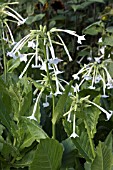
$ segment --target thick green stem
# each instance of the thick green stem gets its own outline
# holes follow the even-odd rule
[[[2,35],[2,31],[3,27],[2,23],[0,24],[1,26],[1,41],[2,47],[3,57],[4,71],[5,82],[6,82],[6,78],[7,70],[6,61],[5,48]]]
[[[47,61],[46,62],[46,67],[47,75],[49,83],[51,89],[52,95],[52,117],[54,117],[54,113],[55,114],[54,112],[55,108],[55,102],[54,89],[52,83],[52,82],[49,71],[48,65],[48,61]],[[56,137],[55,123],[54,125],[52,122],[52,138],[55,139]],[[44,51],[45,59],[47,60],[46,48],[46,46]]]

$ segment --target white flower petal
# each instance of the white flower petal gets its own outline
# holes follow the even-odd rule
[[[52,64],[56,64],[56,65],[60,62],[64,60],[57,58],[53,59],[49,59],[49,63]]]
[[[108,98],[109,96],[104,94],[100,96],[103,98]]]
[[[76,74],[72,75],[72,76],[74,79],[75,81],[76,79],[79,80],[80,79],[78,75]]]
[[[28,41],[28,47],[32,47],[34,49],[36,46],[35,42],[32,40],[33,41]]]
[[[84,79],[87,80],[91,80],[93,78],[89,75],[84,75]]]
[[[29,118],[30,120],[34,120],[37,121],[37,119],[33,116],[35,115],[30,115],[32,116],[26,117]]]
[[[48,107],[49,105],[48,101],[47,103],[46,101],[44,104],[43,102],[43,107]]]
[[[76,41],[80,44],[82,44],[82,42],[80,41],[85,40],[85,35],[81,36],[78,35],[77,38],[78,36],[78,41]]]
[[[20,59],[21,63],[23,60],[26,64],[27,60],[27,54],[19,54]]]
[[[94,86],[90,86],[87,88],[91,89],[95,89],[95,87]]]
[[[74,138],[79,137],[74,131],[70,136],[70,138]]]

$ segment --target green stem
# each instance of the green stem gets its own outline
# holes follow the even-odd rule
[[[2,47],[3,57],[4,71],[5,83],[6,81],[6,73],[7,73],[6,60],[5,49],[2,35],[3,24],[1,22],[1,39]]]
[[[46,61],[46,66],[47,75],[50,86],[52,94],[52,117],[54,117],[54,116],[55,112],[54,114],[55,106],[55,101],[54,90],[51,79],[48,66],[48,61]],[[52,123],[52,138],[55,139],[56,137],[56,129],[55,131],[56,127],[55,129],[55,124]],[[47,60],[46,48],[45,46],[44,55],[46,60]]]
[[[95,157],[95,153],[93,143],[91,137],[89,128],[85,120],[84,119],[85,126],[86,126],[89,139],[90,144],[93,157]]]

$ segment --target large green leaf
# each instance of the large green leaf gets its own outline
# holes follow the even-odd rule
[[[14,164],[12,165],[12,167],[15,167],[17,169],[18,168],[21,167],[20,169],[17,170],[24,170],[24,168],[23,167],[26,167],[29,166],[32,162],[33,161],[33,157],[35,153],[35,150],[32,149],[32,150],[31,150],[25,154],[22,158],[23,158],[14,162]],[[22,168],[22,169],[21,168]]]
[[[0,121],[10,132],[10,123],[11,117],[10,119],[9,113],[6,107],[3,102],[2,97],[3,99],[3,95],[0,95]]]
[[[113,162],[112,146],[112,132],[110,132],[110,133],[107,137],[104,143],[103,142],[99,142],[99,143],[96,149],[96,155],[92,163],[93,164],[86,162],[85,165],[85,169],[88,170],[112,170]]]
[[[85,9],[86,8],[93,3],[97,2],[104,3],[104,0],[88,0],[84,2],[79,5],[75,4],[76,5],[71,5],[71,6],[74,11],[81,10]]]
[[[32,142],[33,138],[39,142],[41,140],[39,139],[44,139],[48,137],[48,136],[38,124],[36,121],[32,120],[28,119],[30,118],[25,118],[25,116],[23,119],[25,123],[25,125],[30,133],[31,135],[30,139],[31,139]],[[29,140],[29,139],[30,138],[26,139]],[[27,143],[29,142],[27,141],[26,141]]]
[[[105,3],[105,1],[103,0],[88,0],[89,2],[93,2],[93,3],[97,2],[101,3]]]
[[[78,155],[77,152],[78,154],[78,152],[74,144],[71,139],[72,138],[68,138],[62,142],[63,146],[64,146],[64,150],[62,162],[62,167],[66,167],[64,168],[69,167],[73,167],[75,163],[75,160]]]
[[[42,14],[38,14],[34,16],[29,16],[27,20],[26,21],[27,24],[29,25],[36,21],[38,21],[42,19],[45,15],[44,13]]]
[[[66,87],[65,91],[64,92],[59,99],[55,108],[54,113],[52,120],[52,123],[55,124],[59,119],[59,118],[63,116],[63,113],[67,98],[68,98],[69,90],[70,92],[72,82],[69,82],[71,83],[67,86]]]
[[[61,165],[62,156],[63,152],[63,146],[57,141],[53,139],[44,139],[40,141],[40,144],[39,144],[34,157],[32,164],[30,166],[30,170],[59,170],[59,169]]]
[[[83,119],[84,119],[85,126],[87,130],[88,133],[91,133],[89,134],[91,139],[92,137],[93,139],[95,132],[96,134],[96,128],[98,121],[99,116],[101,112],[99,109],[94,106],[90,106],[92,107],[89,107],[85,109],[84,108],[84,113],[85,115]],[[95,103],[99,103],[100,99],[100,96],[97,96],[94,101]]]
[[[13,157],[16,157],[19,153],[18,149],[10,144],[10,143],[4,141],[3,143],[3,147],[1,153],[1,154],[6,160],[10,159],[11,155]]]
[[[113,36],[112,35],[110,36],[106,36],[104,39],[104,45],[106,45],[113,46]]]
[[[24,149],[26,147],[32,146],[30,145],[35,141],[35,137],[30,133],[28,133],[30,132],[26,133],[25,138],[21,146],[20,145],[20,150]]]
[[[111,168],[113,164],[113,159],[112,150],[111,150],[105,145],[101,143],[103,142],[100,142],[97,148],[96,152],[96,156],[91,166],[91,170],[111,170]]]
[[[13,70],[19,66],[21,62],[20,63],[20,58],[16,58],[18,59],[10,59],[7,63],[7,68],[8,72],[10,72],[15,71]]]
[[[80,136],[74,139],[74,137],[72,140],[78,150],[78,151],[82,157],[86,159],[86,161],[91,162],[94,158],[93,152],[92,149],[94,150],[94,145],[92,141],[92,145],[91,145],[88,135],[85,131],[82,131],[80,135],[78,135]]]
[[[87,132],[83,130],[84,126],[83,127],[80,133],[78,130],[79,133],[77,133],[79,136],[80,137],[72,138],[72,140],[75,145],[75,146],[78,150],[79,154],[89,162],[94,158],[91,147],[90,140],[89,140]],[[64,119],[63,124],[64,128],[67,134],[70,136],[72,132],[72,123],[70,123],[65,120]],[[76,129],[78,128],[77,126]],[[93,142],[92,143],[93,145]]]

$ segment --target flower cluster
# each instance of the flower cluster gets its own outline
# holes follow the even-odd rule
[[[17,23],[18,26],[24,24],[26,21],[26,19],[25,19],[17,12],[8,5],[11,5],[18,4],[18,2],[13,2],[11,3],[6,3],[0,4],[0,20],[1,28],[3,29],[2,32],[2,36],[4,40],[9,42],[9,38],[7,34],[7,32],[5,32],[3,28],[4,28],[4,24],[5,25],[9,33],[12,43],[13,46],[15,43],[13,35],[11,30],[9,26],[7,21],[9,21]],[[12,18],[9,20],[8,17]]]

